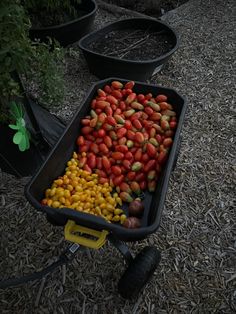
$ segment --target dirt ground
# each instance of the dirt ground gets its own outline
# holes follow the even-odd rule
[[[234,0],[191,0],[161,17],[176,29],[180,37],[180,47],[163,69],[149,80],[153,83],[174,88],[181,94],[187,96],[188,108],[182,134],[182,144],[176,170],[172,174],[159,230],[143,241],[129,244],[131,251],[137,252],[147,245],[154,245],[162,251],[162,260],[153,278],[137,299],[132,301],[123,300],[117,293],[117,283],[124,269],[124,263],[118,253],[109,243],[98,251],[88,250],[79,252],[76,258],[64,270],[60,268],[43,280],[30,283],[21,287],[0,290],[0,313],[30,314],[35,313],[68,313],[128,314],[135,313],[144,314],[187,313],[228,314],[236,312],[236,265],[235,158],[235,73],[234,66],[236,5]],[[54,261],[68,245],[63,238],[63,230],[48,224],[43,214],[35,211],[24,198],[24,187],[30,178],[17,179],[0,171],[0,223],[1,245],[0,275],[1,279],[23,275],[40,269]],[[65,101],[61,107],[55,108],[54,112],[68,122],[82,101],[92,83],[99,80],[90,74],[84,58],[78,49],[78,45],[74,44],[67,52],[66,63],[66,79],[68,90]],[[97,13],[95,27],[117,19],[117,15],[101,9]]]

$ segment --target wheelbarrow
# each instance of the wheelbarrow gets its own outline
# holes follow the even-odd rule
[[[154,193],[145,192],[143,200],[145,206],[145,210],[141,220],[141,227],[137,229],[130,229],[124,228],[121,224],[109,223],[101,217],[81,212],[68,208],[54,208],[42,205],[41,200],[43,199],[45,191],[58,176],[62,175],[66,164],[76,149],[76,140],[80,132],[81,124],[81,118],[85,117],[90,110],[90,105],[92,100],[95,96],[98,89],[116,80],[126,84],[127,80],[116,78],[110,78],[100,81],[94,84],[88,93],[84,102],[78,110],[44,163],[25,188],[25,195],[34,208],[46,214],[48,221],[54,225],[60,226],[64,226],[64,234],[66,240],[77,244],[77,248],[80,246],[97,249],[101,248],[108,240],[120,251],[127,262],[128,266],[118,283],[118,292],[125,298],[131,298],[137,296],[154,273],[161,259],[161,253],[156,247],[145,247],[135,258],[130,252],[126,243],[132,241],[138,241],[143,239],[157,230],[159,226],[170,176],[176,164],[180,147],[180,135],[186,109],[186,100],[172,89],[140,82],[135,82],[134,92],[144,94],[151,93],[154,95],[161,94],[165,94],[172,105],[177,115],[178,123],[170,152]]]

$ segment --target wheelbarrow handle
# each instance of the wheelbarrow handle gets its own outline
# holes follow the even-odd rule
[[[68,220],[67,224],[65,225],[64,232],[65,239],[74,243],[76,243],[89,248],[98,249],[104,245],[106,241],[106,238],[109,232],[105,230],[99,231],[85,227],[78,225],[73,221],[72,220]],[[85,237],[82,235],[87,235],[91,236],[96,239]],[[80,233],[80,235],[79,235],[75,233]]]

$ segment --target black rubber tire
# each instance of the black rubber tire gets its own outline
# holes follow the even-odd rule
[[[48,222],[54,226],[64,226],[66,224],[68,219],[62,216],[56,215],[47,214],[46,217]]]
[[[130,263],[128,267],[120,279],[118,285],[118,291],[123,298],[128,299],[134,298],[138,296],[138,295],[152,276],[158,265],[161,259],[161,255],[160,251],[153,247],[148,246],[143,249]]]

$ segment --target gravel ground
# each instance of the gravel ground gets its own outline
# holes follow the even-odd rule
[[[1,313],[116,313],[164,313],[236,313],[236,259],[235,196],[234,192],[235,176],[235,106],[234,102],[235,90],[235,72],[233,68],[235,44],[235,2],[231,0],[226,1],[214,0],[192,0],[164,16],[165,20],[175,27],[181,38],[180,48],[163,70],[149,81],[174,88],[188,97],[188,110],[182,135],[183,139],[177,167],[171,178],[160,230],[142,242],[129,244],[133,251],[138,251],[146,245],[155,245],[162,250],[162,261],[152,280],[137,300],[129,301],[121,300],[116,291],[116,284],[124,268],[123,262],[116,250],[108,245],[98,251],[84,251],[78,254],[76,258],[67,268],[65,283],[62,270],[58,269],[44,281],[1,291],[0,304]],[[1,218],[0,222],[1,242],[1,255],[0,270],[1,278],[29,273],[53,261],[67,245],[63,239],[62,229],[50,226],[42,215],[34,210],[26,201],[23,195],[23,191],[27,178],[18,180],[4,173],[0,173],[0,194]],[[63,107],[56,113],[66,120],[70,119],[89,87],[97,78],[89,74],[84,60],[74,45],[68,53],[66,78],[70,92]],[[98,15],[96,25],[116,19],[116,16],[101,10]],[[39,294],[41,284],[43,288]]]

